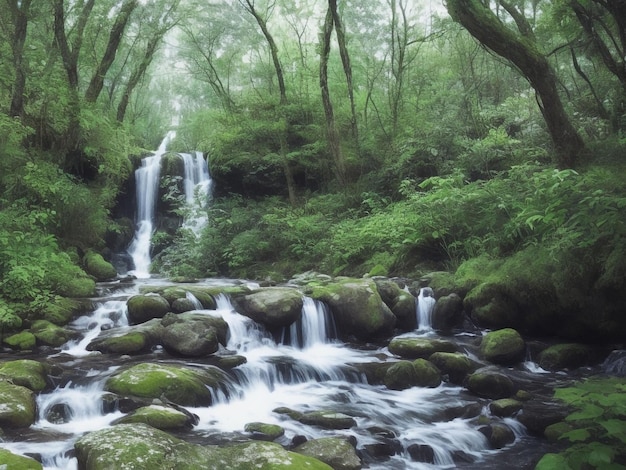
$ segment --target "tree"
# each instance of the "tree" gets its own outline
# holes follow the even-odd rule
[[[510,3],[500,0],[499,4],[513,17],[517,28],[517,32],[504,23],[488,8],[479,0],[448,0],[447,7],[450,16],[466,28],[468,32],[484,45],[516,66],[535,90],[540,108],[556,151],[559,167],[571,167],[575,165],[578,158],[585,150],[584,142],[568,118],[558,92],[556,75],[545,54],[540,51],[525,17]]]
[[[13,55],[13,64],[15,76],[12,93],[10,109],[10,115],[16,117],[22,117],[24,110],[24,95],[26,84],[26,73],[23,55],[27,32],[31,2],[31,0],[24,0],[20,2],[17,0],[6,0],[11,20],[13,26],[13,30],[10,35],[12,38],[11,43],[11,47]]]

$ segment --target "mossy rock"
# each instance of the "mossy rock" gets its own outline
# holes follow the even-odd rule
[[[36,320],[31,326],[30,330],[34,335],[38,343],[48,346],[58,347],[77,337],[76,333],[61,327],[47,320]]]
[[[448,376],[450,382],[457,384],[462,384],[467,375],[474,371],[478,368],[478,365],[463,353],[435,352],[427,359],[432,363],[441,371],[441,373]]]
[[[503,398],[505,399],[494,400],[489,406],[491,412],[494,416],[503,417],[508,417],[512,416],[522,409],[522,403],[517,400],[509,398]]]
[[[416,304],[416,300],[414,296],[404,290],[394,281],[387,279],[374,279],[379,293],[383,301],[390,309],[397,319],[397,327],[404,330],[413,330],[417,327]]]
[[[129,321],[135,324],[142,323],[155,318],[162,318],[165,314],[171,310],[169,302],[164,298],[159,295],[150,294],[146,295],[137,295],[130,298],[127,303]]]
[[[441,373],[437,367],[427,360],[423,359],[415,359],[412,363],[417,375],[416,386],[433,388],[439,386],[441,383]]]
[[[247,423],[244,428],[244,431],[251,434],[253,439],[268,441],[273,441],[283,436],[285,432],[284,428],[278,425],[266,423],[256,422],[251,423]]]
[[[513,365],[523,360],[525,356],[525,342],[519,333],[515,330],[511,328],[506,328],[500,330],[489,332],[482,338],[481,347],[481,352],[487,361],[494,363],[505,365]]]
[[[507,398],[514,394],[515,388],[513,381],[507,376],[501,373],[487,370],[480,369],[468,377],[466,385],[471,392],[481,397],[497,399],[502,398]]]
[[[0,411],[0,428],[7,428],[11,429],[22,428],[30,426],[35,422],[36,416],[36,406],[34,393],[28,388],[10,383],[6,381],[0,380]]]
[[[253,293],[241,296],[232,296],[232,302],[238,312],[272,329],[288,326],[300,318],[303,305],[302,295],[297,289],[278,287],[261,288]]]
[[[0,380],[5,379],[10,380],[13,384],[25,387],[34,392],[40,392],[45,389],[48,385],[47,377],[48,373],[48,367],[41,363],[33,360],[24,359],[7,362],[0,364]]]
[[[117,278],[117,272],[114,266],[103,258],[100,254],[94,251],[90,250],[85,255],[83,258],[83,264],[86,273],[94,277],[98,281],[105,281]]]
[[[515,435],[511,428],[504,424],[500,423],[492,423],[479,429],[479,431],[485,435],[493,449],[500,449],[515,441]]]
[[[15,350],[23,351],[27,350],[31,350],[35,348],[36,344],[36,338],[34,334],[29,331],[23,331],[18,333],[14,334],[3,339],[4,344]]]
[[[552,371],[566,369],[572,369],[587,365],[592,357],[592,351],[590,347],[582,344],[572,343],[564,343],[551,346],[544,350],[539,354],[538,361],[539,365],[544,369]]]
[[[142,407],[117,420],[112,424],[122,424],[143,423],[161,430],[178,430],[191,429],[193,426],[193,419],[191,415],[170,407],[155,405]]]
[[[469,312],[472,319],[479,326],[486,328],[504,328],[519,324],[519,308],[513,300],[507,295],[505,287],[498,283],[492,282],[485,282],[471,290],[464,299],[464,309]]]
[[[208,470],[304,470],[334,470],[331,466],[313,457],[294,452],[286,451],[281,445],[272,442],[256,441],[214,448],[214,457],[201,468]]]
[[[215,299],[210,293],[205,291],[201,286],[184,286],[186,287],[179,286],[167,287],[160,292],[160,295],[166,299],[173,306],[176,301],[183,301],[192,302],[187,298],[187,293],[192,294],[201,303],[203,308],[214,310],[216,307]]]
[[[396,390],[404,390],[412,387],[418,382],[417,374],[415,369],[410,361],[403,360],[398,362],[387,369],[384,379],[384,383],[389,389]]]
[[[151,344],[147,338],[146,334],[140,331],[132,331],[121,335],[97,338],[88,345],[86,349],[90,351],[99,351],[104,353],[121,354],[132,354],[146,351],[151,348]]]
[[[432,313],[432,325],[434,329],[441,331],[448,331],[456,327],[461,326],[464,320],[464,312],[463,301],[460,296],[455,293],[451,293],[451,294],[438,298]]]
[[[388,346],[389,351],[393,354],[408,359],[427,358],[436,352],[455,352],[457,349],[456,345],[450,341],[438,339],[414,337],[396,337],[391,340]]]
[[[59,298],[47,303],[39,313],[40,318],[56,325],[61,326],[67,325],[71,320],[85,309],[83,303],[75,299],[63,298]]]
[[[329,465],[335,470],[358,470],[362,468],[362,463],[353,445],[344,437],[324,437],[310,440],[296,447],[293,451],[300,454],[313,457]]]
[[[85,274],[78,276],[74,276],[70,278],[63,279],[63,283],[57,286],[56,291],[60,296],[71,298],[85,298],[94,296],[96,292],[96,282],[85,273]],[[51,318],[50,321],[55,322]]]
[[[311,412],[302,414],[297,420],[304,424],[316,426],[326,429],[348,429],[356,426],[356,421],[352,417],[339,412],[323,410]]]
[[[31,458],[18,455],[4,449],[0,449],[0,468],[8,470],[42,470],[43,468],[41,463]]]
[[[119,395],[143,398],[165,398],[176,404],[184,406],[209,406],[212,401],[210,389],[218,388],[226,379],[224,372],[214,366],[203,369],[194,369],[186,367],[170,365],[149,363],[141,363],[119,372],[108,379],[105,386],[106,390]]]

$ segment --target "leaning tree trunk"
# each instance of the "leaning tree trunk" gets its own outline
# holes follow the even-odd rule
[[[584,141],[570,122],[558,93],[556,75],[546,58],[538,49],[531,38],[516,33],[503,24],[490,9],[486,7],[478,0],[448,0],[447,7],[450,16],[468,30],[468,32],[484,45],[511,62],[519,69],[535,90],[540,108],[556,151],[559,167],[572,167],[585,149]]]

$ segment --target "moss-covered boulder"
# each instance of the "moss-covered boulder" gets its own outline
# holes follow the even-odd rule
[[[32,350],[36,345],[36,338],[34,334],[29,331],[21,331],[21,332],[11,335],[3,339],[3,343],[12,349],[21,351]]]
[[[145,295],[137,295],[130,298],[127,303],[129,321],[135,324],[142,323],[155,318],[162,318],[165,314],[171,310],[169,302],[164,298],[159,295],[151,294]]]
[[[8,382],[0,379],[0,428],[7,428],[12,429],[28,427],[34,423],[36,418],[36,406],[34,393],[28,388]]]
[[[509,398],[502,399],[496,400],[490,403],[489,408],[492,414],[499,417],[508,417],[512,416],[522,409],[522,403],[517,400]]]
[[[221,318],[200,313],[187,312],[178,315],[169,313],[160,321],[163,327],[161,341],[165,349],[172,354],[193,357],[199,357],[209,355],[217,351],[220,343],[225,345],[228,331],[228,324]]]
[[[384,378],[384,384],[389,388],[395,390],[402,390],[416,386],[425,387],[437,387],[441,382],[441,376],[439,370],[432,364],[426,360],[422,359],[417,359],[413,362],[407,361],[400,361],[388,368]]]
[[[283,436],[285,432],[284,428],[279,425],[259,422],[253,422],[251,423],[247,423],[244,428],[244,432],[250,433],[253,439],[268,441],[273,441]]]
[[[39,318],[50,322],[56,325],[62,326],[67,324],[76,316],[87,310],[91,310],[91,305],[85,306],[83,302],[75,299],[63,298],[57,298],[45,304],[39,312]]]
[[[77,337],[77,333],[65,328],[58,326],[51,322],[46,320],[36,320],[31,326],[30,331],[36,338],[38,344],[47,346],[58,347]]]
[[[382,299],[373,280],[369,279],[337,279],[333,282],[323,286],[315,286],[311,288],[309,294],[312,298],[323,301],[329,305],[341,336],[348,337],[353,336],[360,340],[367,340],[382,337],[387,337],[391,334],[396,323],[396,317]]]
[[[134,354],[147,351],[152,346],[146,334],[140,331],[130,331],[123,334],[115,336],[106,336],[97,338],[88,345],[86,349],[90,351],[99,351],[104,353],[121,354]]]
[[[23,386],[34,392],[39,392],[45,389],[48,385],[48,367],[42,363],[32,360],[23,359],[19,360],[11,361],[0,364],[0,380],[7,380],[16,385]]]
[[[357,470],[362,468],[362,463],[353,446],[346,438],[340,437],[322,437],[324,438],[312,439],[296,447],[294,452],[315,458],[327,464],[335,470]]]
[[[142,407],[116,420],[113,424],[122,424],[143,423],[162,430],[177,430],[192,429],[194,422],[194,417],[189,414],[171,407],[156,405],[149,405],[151,406]]]
[[[121,424],[116,426],[84,435],[75,444],[78,467],[85,470],[147,470],[175,468],[179,470],[227,470],[300,470],[305,468],[309,470],[333,470],[330,466],[314,458],[288,451],[278,444],[269,442],[257,441],[220,447],[214,446],[201,446],[185,442],[167,433],[144,424]]]
[[[174,312],[179,313],[186,311],[197,309],[198,307],[187,308],[193,304],[190,294],[202,305],[202,308],[214,310],[217,307],[213,295],[200,286],[175,286],[173,287],[167,287],[159,291],[160,295],[166,299],[171,305]],[[214,291],[214,288],[208,288],[213,291]]]
[[[488,369],[480,369],[467,377],[466,386],[472,393],[482,397],[497,399],[502,398],[507,398],[513,395],[515,391],[515,386],[512,380],[507,376],[501,373]]]
[[[303,302],[302,295],[298,290],[290,288],[272,287],[260,289],[252,293],[245,295],[234,295],[231,299],[234,306],[238,312],[271,329],[284,327],[289,325],[301,317]]]
[[[438,387],[441,383],[441,373],[437,367],[427,360],[423,359],[415,359],[412,363],[417,375],[416,386],[425,387]]]
[[[316,411],[305,413],[297,417],[298,421],[304,424],[316,426],[326,429],[348,429],[356,426],[356,421],[352,417],[345,414],[330,410],[319,410]]]
[[[389,351],[393,354],[408,359],[427,358],[436,352],[454,352],[457,350],[456,346],[453,342],[439,339],[418,337],[401,337],[392,338],[388,346]]]
[[[442,331],[448,331],[462,325],[465,317],[463,305],[463,301],[459,295],[455,293],[438,298],[432,313],[432,327],[437,330]]]
[[[114,266],[103,258],[100,254],[90,249],[83,258],[83,264],[85,272],[94,277],[98,281],[105,281],[117,278],[117,272]]]
[[[140,363],[117,373],[108,379],[105,386],[106,390],[119,395],[143,398],[164,398],[176,404],[184,406],[209,406],[212,401],[210,389],[215,389],[227,380],[224,372],[215,367],[208,367],[200,369],[171,365],[152,363]]]
[[[492,423],[479,429],[480,432],[485,435],[493,449],[499,449],[504,447],[509,444],[513,443],[515,440],[515,435],[511,428],[502,423]]]
[[[403,289],[395,282],[389,279],[374,279],[379,293],[383,301],[390,309],[397,319],[397,327],[403,330],[413,330],[417,327],[416,306],[416,301],[415,297]]]
[[[456,352],[452,353],[446,352],[435,352],[427,359],[439,369],[444,376],[447,376],[449,381],[456,384],[462,384],[467,375],[471,373],[477,369],[480,366],[464,354]]]
[[[0,449],[0,467],[9,470],[42,470],[43,468],[41,463],[31,458],[18,455],[14,454],[9,451],[4,449]]]
[[[511,328],[507,328],[490,332],[482,338],[481,347],[481,352],[487,361],[504,365],[511,365],[519,362],[523,360],[525,356],[525,342],[519,333],[515,330]]]
[[[464,309],[469,312],[472,319],[477,325],[486,328],[501,328],[519,325],[518,317],[520,316],[518,305],[507,294],[505,289],[500,283],[494,282],[493,283],[485,282],[471,290],[464,299]]]
[[[539,365],[544,369],[552,371],[566,369],[572,369],[588,365],[593,356],[593,351],[589,346],[575,343],[564,343],[551,346],[544,350],[539,354],[538,361]]]

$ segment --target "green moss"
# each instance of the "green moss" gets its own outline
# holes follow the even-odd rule
[[[113,265],[105,260],[99,253],[89,250],[83,258],[83,263],[86,272],[92,276],[98,281],[104,281],[116,278],[117,276],[117,272]]]
[[[2,462],[2,466],[8,470],[42,470],[43,468],[41,464],[35,460],[30,458],[14,454],[7,450],[0,449],[0,462]]]
[[[97,350],[104,352],[119,354],[130,354],[140,352],[147,348],[148,344],[145,333],[140,332],[132,332],[119,336],[107,338],[97,344]]]
[[[35,392],[39,392],[45,389],[47,385],[47,367],[43,364],[37,361],[24,359],[25,360],[19,360],[7,362],[0,365],[0,378],[7,378],[13,383],[27,388]]]
[[[31,426],[35,421],[36,415],[36,406],[34,393],[26,387],[20,386],[4,381],[0,380],[0,402],[2,405],[0,408],[0,428],[6,427],[9,428],[19,428]]]
[[[153,405],[140,408],[116,421],[114,424],[144,423],[157,429],[164,430],[169,430],[182,429],[186,427],[191,427],[191,421],[190,416],[175,409],[162,406]]]
[[[36,338],[31,332],[27,331],[22,331],[22,332],[12,335],[3,339],[3,342],[10,347],[17,350],[32,350],[36,345]]]
[[[441,383],[441,374],[437,367],[425,359],[417,359],[411,363],[415,370],[417,377],[416,385],[423,387],[438,387]]]
[[[260,436],[265,440],[274,440],[284,435],[285,431],[280,425],[257,422],[252,423],[247,423],[244,428],[245,433],[246,432],[252,433]]]
[[[509,365],[521,361],[525,355],[525,342],[517,331],[511,328],[506,328],[501,330],[489,332],[482,338],[481,347],[481,352],[485,357],[489,361],[501,364]]]
[[[71,339],[73,335],[70,331],[60,327],[46,320],[37,320],[32,325],[30,330],[35,336],[38,342],[44,345],[55,347],[58,347],[64,344]]]
[[[592,355],[590,347],[582,344],[572,343],[564,343],[551,346],[541,352],[538,358],[539,365],[543,368],[549,370],[559,370],[569,368],[577,368],[588,364]]]

